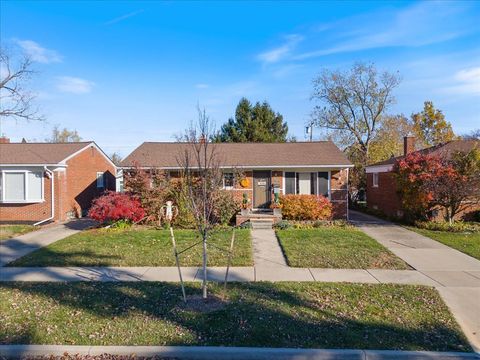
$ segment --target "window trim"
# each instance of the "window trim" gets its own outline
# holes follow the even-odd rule
[[[105,189],[105,181],[104,176],[105,172],[96,172],[96,188],[99,189]],[[99,186],[99,179],[101,179],[101,186]],[[102,176],[99,176],[100,175]]]
[[[39,171],[23,170],[18,169],[16,170],[2,170],[0,171],[2,178],[2,189],[0,202],[6,204],[26,204],[41,203],[45,201],[44,186],[44,173],[43,169]],[[25,199],[23,200],[6,200],[5,195],[6,197],[5,184],[5,174],[9,173],[20,173],[24,175],[24,183],[25,189],[24,187]],[[28,174],[31,173],[42,173],[41,180],[41,199],[29,199],[29,185]]]
[[[379,187],[379,174],[378,172],[374,172],[373,174],[372,172],[372,187],[377,188]]]
[[[282,187],[283,195],[286,195],[286,177],[285,175],[287,172],[296,174],[295,175],[295,180],[294,184],[295,190],[294,194],[298,196],[297,189],[297,185],[298,173],[303,172],[307,172],[309,171],[283,171],[283,177],[282,181],[283,185]],[[317,190],[317,195],[319,195],[319,188],[318,173],[321,172],[327,172],[328,174],[328,199],[331,200],[331,170],[318,170],[314,172],[313,171],[309,172],[316,174],[317,178],[317,182],[316,186]]]
[[[235,187],[235,174],[232,172],[223,172],[222,175],[222,181],[223,189],[226,190],[233,190]],[[233,182],[232,186],[226,186],[225,183],[225,177],[227,174],[231,174],[232,176],[232,182]]]

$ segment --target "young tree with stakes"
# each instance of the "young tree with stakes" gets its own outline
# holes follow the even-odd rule
[[[182,153],[179,154],[177,160],[181,169],[182,177],[188,190],[186,194],[188,198],[186,202],[194,216],[196,227],[201,237],[203,248],[203,256],[202,267],[203,271],[202,296],[205,300],[207,297],[207,243],[210,231],[213,225],[212,218],[215,207],[216,194],[222,186],[223,178],[220,166],[220,157],[216,150],[216,144],[209,141],[214,132],[214,127],[212,121],[206,114],[205,110],[198,109],[198,120],[196,124],[192,123],[185,133],[179,140],[187,144]]]

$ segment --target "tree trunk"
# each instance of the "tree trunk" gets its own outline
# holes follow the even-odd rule
[[[203,281],[202,288],[203,298],[206,299],[207,297],[207,234],[206,230],[204,230],[203,237]]]

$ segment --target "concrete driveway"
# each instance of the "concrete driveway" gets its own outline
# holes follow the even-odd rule
[[[434,240],[387,221],[355,211],[350,211],[350,220],[368,235],[383,245],[419,272],[435,282],[435,286],[445,302],[449,307],[472,344],[478,352],[480,348],[480,261]]]
[[[97,223],[92,220],[86,218],[74,220],[63,224],[58,224],[50,225],[35,231],[13,238],[0,242],[0,267],[4,266],[9,263],[27,254],[45,246],[93,226]]]

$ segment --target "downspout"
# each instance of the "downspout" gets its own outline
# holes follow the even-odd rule
[[[51,216],[48,218],[40,221],[34,224],[33,225],[33,226],[37,226],[45,222],[52,220],[54,217],[55,212],[54,205],[54,173],[51,171],[45,166],[44,168],[46,173],[47,172],[50,176],[51,184]]]

